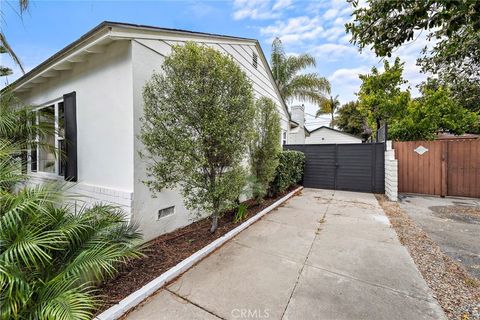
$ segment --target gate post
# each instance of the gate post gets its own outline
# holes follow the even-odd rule
[[[392,141],[386,141],[385,144],[386,149],[385,152],[385,159],[384,163],[385,167],[385,194],[387,198],[391,201],[398,201],[398,161],[395,157],[395,151],[392,147]]]

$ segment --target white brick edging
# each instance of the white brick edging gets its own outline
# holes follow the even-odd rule
[[[141,288],[128,296],[115,305],[106,310],[97,316],[94,320],[113,320],[117,319],[136,306],[163,286],[185,272],[190,268],[231,239],[269,212],[273,210],[293,196],[294,194],[303,189],[303,187],[299,187],[261,211],[240,225],[193,254]]]

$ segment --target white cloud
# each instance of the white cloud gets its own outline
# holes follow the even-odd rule
[[[234,9],[233,18],[236,20],[248,19],[257,20],[262,20],[279,18],[282,14],[282,10],[286,10],[292,6],[293,0],[278,0],[272,3],[272,1],[268,0],[235,0],[233,5]]]
[[[272,10],[280,10],[285,8],[289,8],[292,4],[293,1],[291,0],[277,0],[274,5],[273,4]]]
[[[334,18],[338,15],[339,11],[337,9],[333,8],[332,8],[330,9],[329,9],[324,13],[323,18],[327,20],[330,20]]]
[[[328,77],[328,80],[332,82],[340,82],[338,81],[349,83],[360,81],[358,75],[360,74],[364,74],[369,72],[368,68],[364,66],[360,66],[362,67],[352,68],[343,68],[336,70],[333,74]]]
[[[309,52],[315,56],[319,60],[336,61],[345,58],[345,56],[350,56],[357,55],[358,53],[357,49],[354,47],[341,44],[331,43],[326,43],[317,46],[310,50]]]
[[[318,37],[320,37],[324,30],[318,17],[312,18],[305,16],[299,16],[301,17],[289,18],[286,23],[282,20],[276,21],[275,24],[260,29],[261,34],[269,37],[269,42],[276,36],[280,37],[283,43],[292,43],[305,40],[312,40]]]
[[[342,104],[352,100],[356,100],[355,92],[358,92],[361,82],[359,78],[359,74],[365,74],[369,72],[369,67],[365,66],[361,66],[354,68],[341,68],[332,73],[328,78],[330,82],[334,92],[333,94],[340,94],[339,99]]]

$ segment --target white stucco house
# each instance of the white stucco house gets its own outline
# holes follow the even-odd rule
[[[134,221],[138,222],[146,240],[189,224],[194,216],[185,208],[178,190],[165,190],[152,199],[150,190],[142,182],[146,177],[146,164],[139,156],[142,145],[138,138],[141,125],[139,119],[143,113],[142,88],[154,71],[160,71],[165,56],[170,55],[172,45],[192,41],[212,47],[231,56],[246,73],[252,83],[256,97],[264,96],[273,99],[281,116],[282,142],[288,144],[288,133],[290,129],[290,115],[274,81],[258,40],[244,38],[113,22],[103,22],[8,86],[22,101],[38,107],[39,121],[43,121],[42,113],[54,114],[59,133],[47,138],[49,142],[66,151],[66,163],[61,162],[45,150],[31,150],[29,168],[30,182],[37,183],[53,180],[70,180],[73,185],[72,191],[89,198],[84,199],[87,203],[104,202],[121,206]]]
[[[305,125],[305,110],[304,105],[291,106],[291,117],[288,144],[339,144],[358,143],[362,143],[362,139],[358,137],[327,126],[322,126],[312,130],[308,130]]]

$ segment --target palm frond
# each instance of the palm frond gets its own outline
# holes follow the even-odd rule
[[[314,67],[316,66],[316,62],[314,57],[308,54],[302,54],[298,56],[290,56],[285,60],[286,78],[289,80],[293,79],[296,75],[304,69],[308,68],[309,67]]]
[[[0,31],[0,44],[10,56],[21,70],[23,74],[25,71],[23,65],[21,61],[15,53],[7,41],[5,36],[2,31],[1,33]],[[21,0],[21,2],[26,2],[28,3],[29,2],[25,0]],[[23,10],[22,7],[21,5],[21,10]]]
[[[328,80],[313,73],[296,76],[284,89],[286,94],[292,99],[296,99],[300,101],[305,101],[317,104],[321,103],[325,96],[325,94],[330,88]]]
[[[28,318],[37,319],[53,319],[72,320],[76,319],[85,320],[90,319],[95,308],[96,304],[91,285],[85,284],[78,284],[78,280],[73,279],[66,279],[50,281],[38,292],[38,297],[36,302],[32,307],[27,314]]]
[[[25,12],[28,8],[30,3],[30,0],[19,0],[19,4],[20,10],[21,13]]]

